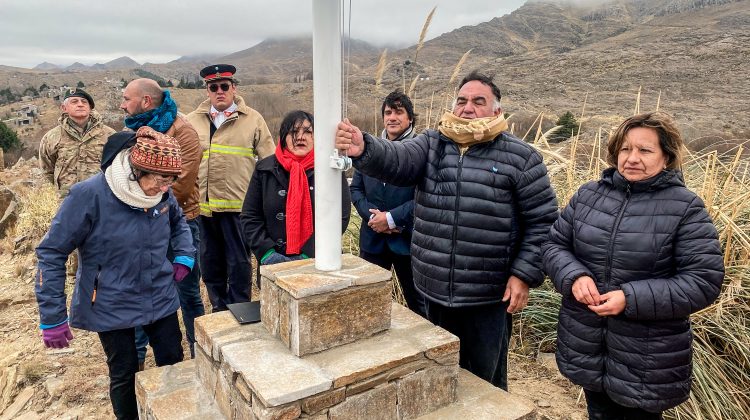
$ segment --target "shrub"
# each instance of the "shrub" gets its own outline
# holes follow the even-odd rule
[[[4,123],[0,121],[0,147],[5,151],[16,149],[20,149],[21,145],[20,141],[16,133],[9,127]]]

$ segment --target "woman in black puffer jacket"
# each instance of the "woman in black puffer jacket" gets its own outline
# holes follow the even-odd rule
[[[584,387],[590,419],[638,419],[661,418],[661,412],[678,405],[689,397],[692,365],[690,314],[705,308],[718,297],[724,276],[723,260],[716,230],[700,198],[686,188],[680,170],[683,141],[671,118],[664,113],[646,113],[629,118],[612,134],[608,147],[608,161],[613,167],[605,170],[601,180],[582,185],[551,229],[548,240],[542,247],[544,268],[563,297],[558,326],[557,362],[561,372],[573,382]]]

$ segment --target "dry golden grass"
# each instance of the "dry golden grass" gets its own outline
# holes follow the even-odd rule
[[[18,219],[15,228],[15,236],[24,236],[30,239],[41,238],[48,230],[52,219],[56,213],[59,205],[59,198],[56,190],[50,183],[44,183],[40,186],[36,187],[20,187],[17,192],[19,207]]]
[[[749,163],[740,144],[732,154],[720,154],[715,150],[704,153],[695,153],[688,150],[683,170],[687,185],[701,197],[718,230],[725,258],[726,278],[720,297],[714,304],[692,316],[694,358],[693,362],[694,378],[690,400],[665,414],[668,418],[693,419],[744,418],[750,411],[750,400],[747,396],[750,391],[750,274],[750,185],[748,179]],[[585,182],[598,179],[602,170],[607,167],[605,156],[608,127],[600,127],[594,136],[576,135],[568,141],[553,146],[543,140],[551,133],[538,131],[533,143],[544,156],[561,206],[565,205],[574,192]],[[520,346],[517,351],[524,352],[553,349],[556,336],[557,314],[559,306],[559,296],[547,283],[543,288],[532,291],[529,304],[516,323]],[[635,111],[641,110],[636,103]]]

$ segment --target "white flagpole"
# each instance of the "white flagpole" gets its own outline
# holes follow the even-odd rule
[[[313,74],[315,133],[314,147],[315,153],[315,268],[322,271],[333,271],[341,268],[341,219],[342,215],[341,190],[341,170],[332,168],[331,164],[334,153],[334,139],[336,127],[341,118],[341,56],[341,0],[313,0]]]

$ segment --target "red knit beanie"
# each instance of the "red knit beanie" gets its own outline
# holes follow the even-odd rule
[[[143,126],[137,130],[136,135],[137,138],[135,146],[132,148],[130,157],[132,167],[148,172],[166,175],[173,175],[178,176],[181,171],[181,159],[179,143],[172,137],[158,132],[147,126]]]

